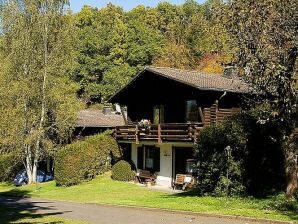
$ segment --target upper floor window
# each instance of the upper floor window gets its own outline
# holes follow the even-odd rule
[[[153,118],[154,124],[160,124],[164,123],[164,105],[158,105],[154,106],[154,111],[153,116],[154,116]]]
[[[188,100],[186,103],[186,122],[198,122],[198,117],[199,117],[197,101],[195,100]]]

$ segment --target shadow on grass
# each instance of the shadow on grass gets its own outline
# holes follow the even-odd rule
[[[182,196],[189,197],[199,197],[200,195],[200,191],[196,188],[192,188],[194,189],[190,189],[190,190],[177,193],[171,194],[171,196],[178,197],[184,197]]]
[[[67,213],[67,211],[63,212],[57,212],[50,204],[50,202],[43,202],[38,200],[29,200],[29,191],[24,190],[18,188],[5,192],[0,192],[0,219],[1,224],[17,223],[22,224],[32,224],[36,223],[53,224],[63,224],[63,221],[47,221],[47,219],[51,219],[50,217]],[[34,221],[35,219],[39,219],[46,220],[41,222],[39,221]]]

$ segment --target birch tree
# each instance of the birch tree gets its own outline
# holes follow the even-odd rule
[[[1,142],[0,150],[12,150],[20,155],[26,168],[30,183],[35,182],[38,163],[46,154],[49,150],[69,139],[72,128],[76,119],[79,104],[76,98],[78,86],[71,81],[71,75],[74,67],[75,55],[74,47],[75,43],[75,30],[72,16],[66,12],[68,1],[62,0],[7,0],[1,2],[1,27],[3,40],[2,49],[2,77],[0,85],[6,93],[1,95],[0,113],[6,118],[0,128]]]

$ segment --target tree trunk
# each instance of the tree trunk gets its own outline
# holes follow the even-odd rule
[[[285,138],[284,146],[285,158],[285,172],[287,180],[286,197],[289,199],[293,198],[294,194],[298,189],[298,175],[297,156],[297,147],[295,141],[295,137],[294,133],[289,136],[290,137]]]
[[[32,161],[31,147],[29,146],[27,146],[26,149],[26,170],[28,177],[28,184],[30,184],[34,182],[33,172]]]
[[[41,112],[40,117],[38,132],[38,136],[37,136],[35,153],[33,163],[33,174],[34,180],[36,180],[38,163],[40,158],[41,144],[44,133],[44,124],[47,104],[46,103],[46,91],[47,85],[48,67],[47,69],[48,63],[48,24],[47,15],[45,14],[44,19],[44,27],[43,40],[44,67],[43,75],[42,90]],[[48,4],[46,1],[46,7],[45,13],[46,13],[46,9],[47,10],[49,6],[47,4]]]
[[[33,183],[36,183],[37,181],[37,164],[36,159],[34,159],[32,171],[32,175]]]

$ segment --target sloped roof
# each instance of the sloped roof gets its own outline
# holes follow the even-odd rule
[[[120,126],[125,124],[123,117],[121,114],[119,115],[112,112],[111,114],[107,115],[103,114],[102,110],[91,109],[87,109],[79,112],[79,114],[77,122],[76,127],[101,127],[106,128]]]
[[[239,78],[235,78],[229,77],[219,74],[210,74],[204,73],[197,71],[184,70],[171,68],[161,67],[155,67],[149,66],[151,67],[147,67],[136,76],[125,86],[121,89],[109,99],[109,102],[112,102],[114,98],[120,94],[129,86],[135,81],[141,77],[144,73],[149,72],[153,73],[160,76],[176,81],[195,88],[201,90],[219,91],[223,91],[235,93],[246,93],[250,92],[250,88],[244,81]]]
[[[197,71],[182,70],[178,69],[159,67],[149,67],[144,69],[168,78],[194,87],[199,89],[206,90],[212,90],[232,92],[241,93],[245,93],[249,91],[249,86],[242,80],[238,78],[237,79],[228,77],[218,74],[208,74]]]

